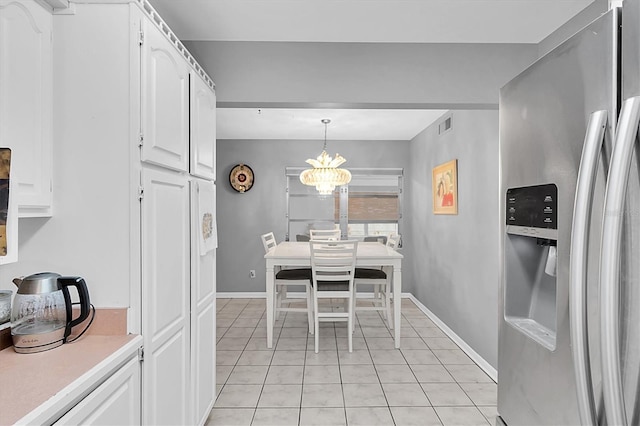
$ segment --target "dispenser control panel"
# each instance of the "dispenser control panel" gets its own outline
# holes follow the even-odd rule
[[[553,184],[542,185],[514,188],[507,189],[506,200],[506,224],[518,226],[540,228],[557,229],[557,186]]]

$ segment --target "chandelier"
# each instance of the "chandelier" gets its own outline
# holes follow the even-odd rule
[[[351,181],[351,174],[347,169],[337,168],[347,160],[337,153],[333,160],[326,152],[327,134],[327,125],[332,121],[328,119],[322,119],[321,121],[325,126],[324,144],[322,153],[315,159],[309,159],[305,161],[314,168],[304,170],[300,175],[300,180],[304,185],[315,186],[321,195],[329,195],[334,191],[335,187],[347,184]]]

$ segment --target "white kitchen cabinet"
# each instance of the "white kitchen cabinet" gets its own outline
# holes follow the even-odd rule
[[[52,12],[46,9],[34,0],[0,0],[0,146],[12,148],[11,178],[17,180],[18,213],[20,217],[51,216],[52,208],[52,106],[53,77],[52,66]]]
[[[190,157],[190,174],[206,179],[215,179],[215,151],[216,129],[216,96],[215,91],[208,86],[199,75],[191,74],[190,97],[191,104],[190,115],[191,142]]]
[[[137,356],[131,359],[103,383],[88,395],[54,424],[58,425],[128,425],[141,424],[141,401],[140,362]]]
[[[191,378],[192,410],[193,416],[189,424],[204,424],[213,406],[216,393],[215,379],[216,369],[216,349],[215,345],[216,313],[216,289],[215,285],[216,267],[216,250],[217,242],[215,222],[213,220],[215,213],[215,185],[210,181],[192,178],[191,183],[191,252],[195,254],[191,259],[191,363],[193,367],[191,371]]]
[[[56,202],[69,208],[56,210],[55,223],[45,223],[38,231],[42,241],[36,255],[47,253],[47,260],[61,269],[74,270],[82,264],[82,275],[92,282],[91,296],[104,306],[129,306],[129,332],[142,334],[145,354],[142,366],[142,422],[148,424],[193,424],[202,413],[194,414],[195,407],[211,407],[214,393],[196,393],[216,383],[206,383],[214,366],[215,324],[212,316],[203,306],[215,299],[215,290],[197,299],[198,307],[192,305],[191,294],[197,291],[191,276],[191,251],[189,169],[190,75],[197,76],[212,93],[214,85],[145,0],[102,2],[74,0],[74,14],[54,15],[55,135],[56,149]],[[214,287],[216,274],[208,273]],[[197,316],[201,322],[192,327]],[[204,150],[216,152],[213,146]]]
[[[144,379],[145,400],[144,419],[147,424],[186,424],[190,423],[189,396],[190,363],[189,356],[190,326],[190,232],[189,184],[185,175],[171,171],[143,168],[143,179],[144,197],[142,201],[142,214],[143,282],[142,297],[145,302],[142,307],[142,334],[145,342]]]
[[[181,171],[188,171],[189,151],[189,67],[186,61],[166,37],[152,22],[146,20],[142,22],[142,94],[142,160]]]

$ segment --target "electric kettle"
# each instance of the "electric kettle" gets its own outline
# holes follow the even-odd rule
[[[57,273],[43,272],[12,280],[18,288],[13,304],[11,319],[11,333],[15,351],[19,353],[33,353],[48,350],[61,345],[67,341],[73,327],[83,322],[89,315],[91,308],[87,286],[84,279],[80,277],[63,277]],[[80,314],[76,319],[72,319],[72,304],[68,286],[76,287],[78,292],[80,309]]]

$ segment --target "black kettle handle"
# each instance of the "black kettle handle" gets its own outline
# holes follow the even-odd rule
[[[71,276],[59,277],[58,281],[61,285],[61,289],[65,298],[67,314],[67,322],[64,336],[65,342],[67,337],[71,334],[71,329],[75,326],[83,322],[89,316],[90,310],[90,302],[89,295],[85,280],[81,277]],[[72,308],[70,295],[67,287],[72,286],[77,287],[79,298],[80,310],[80,314],[76,319],[72,319]]]

